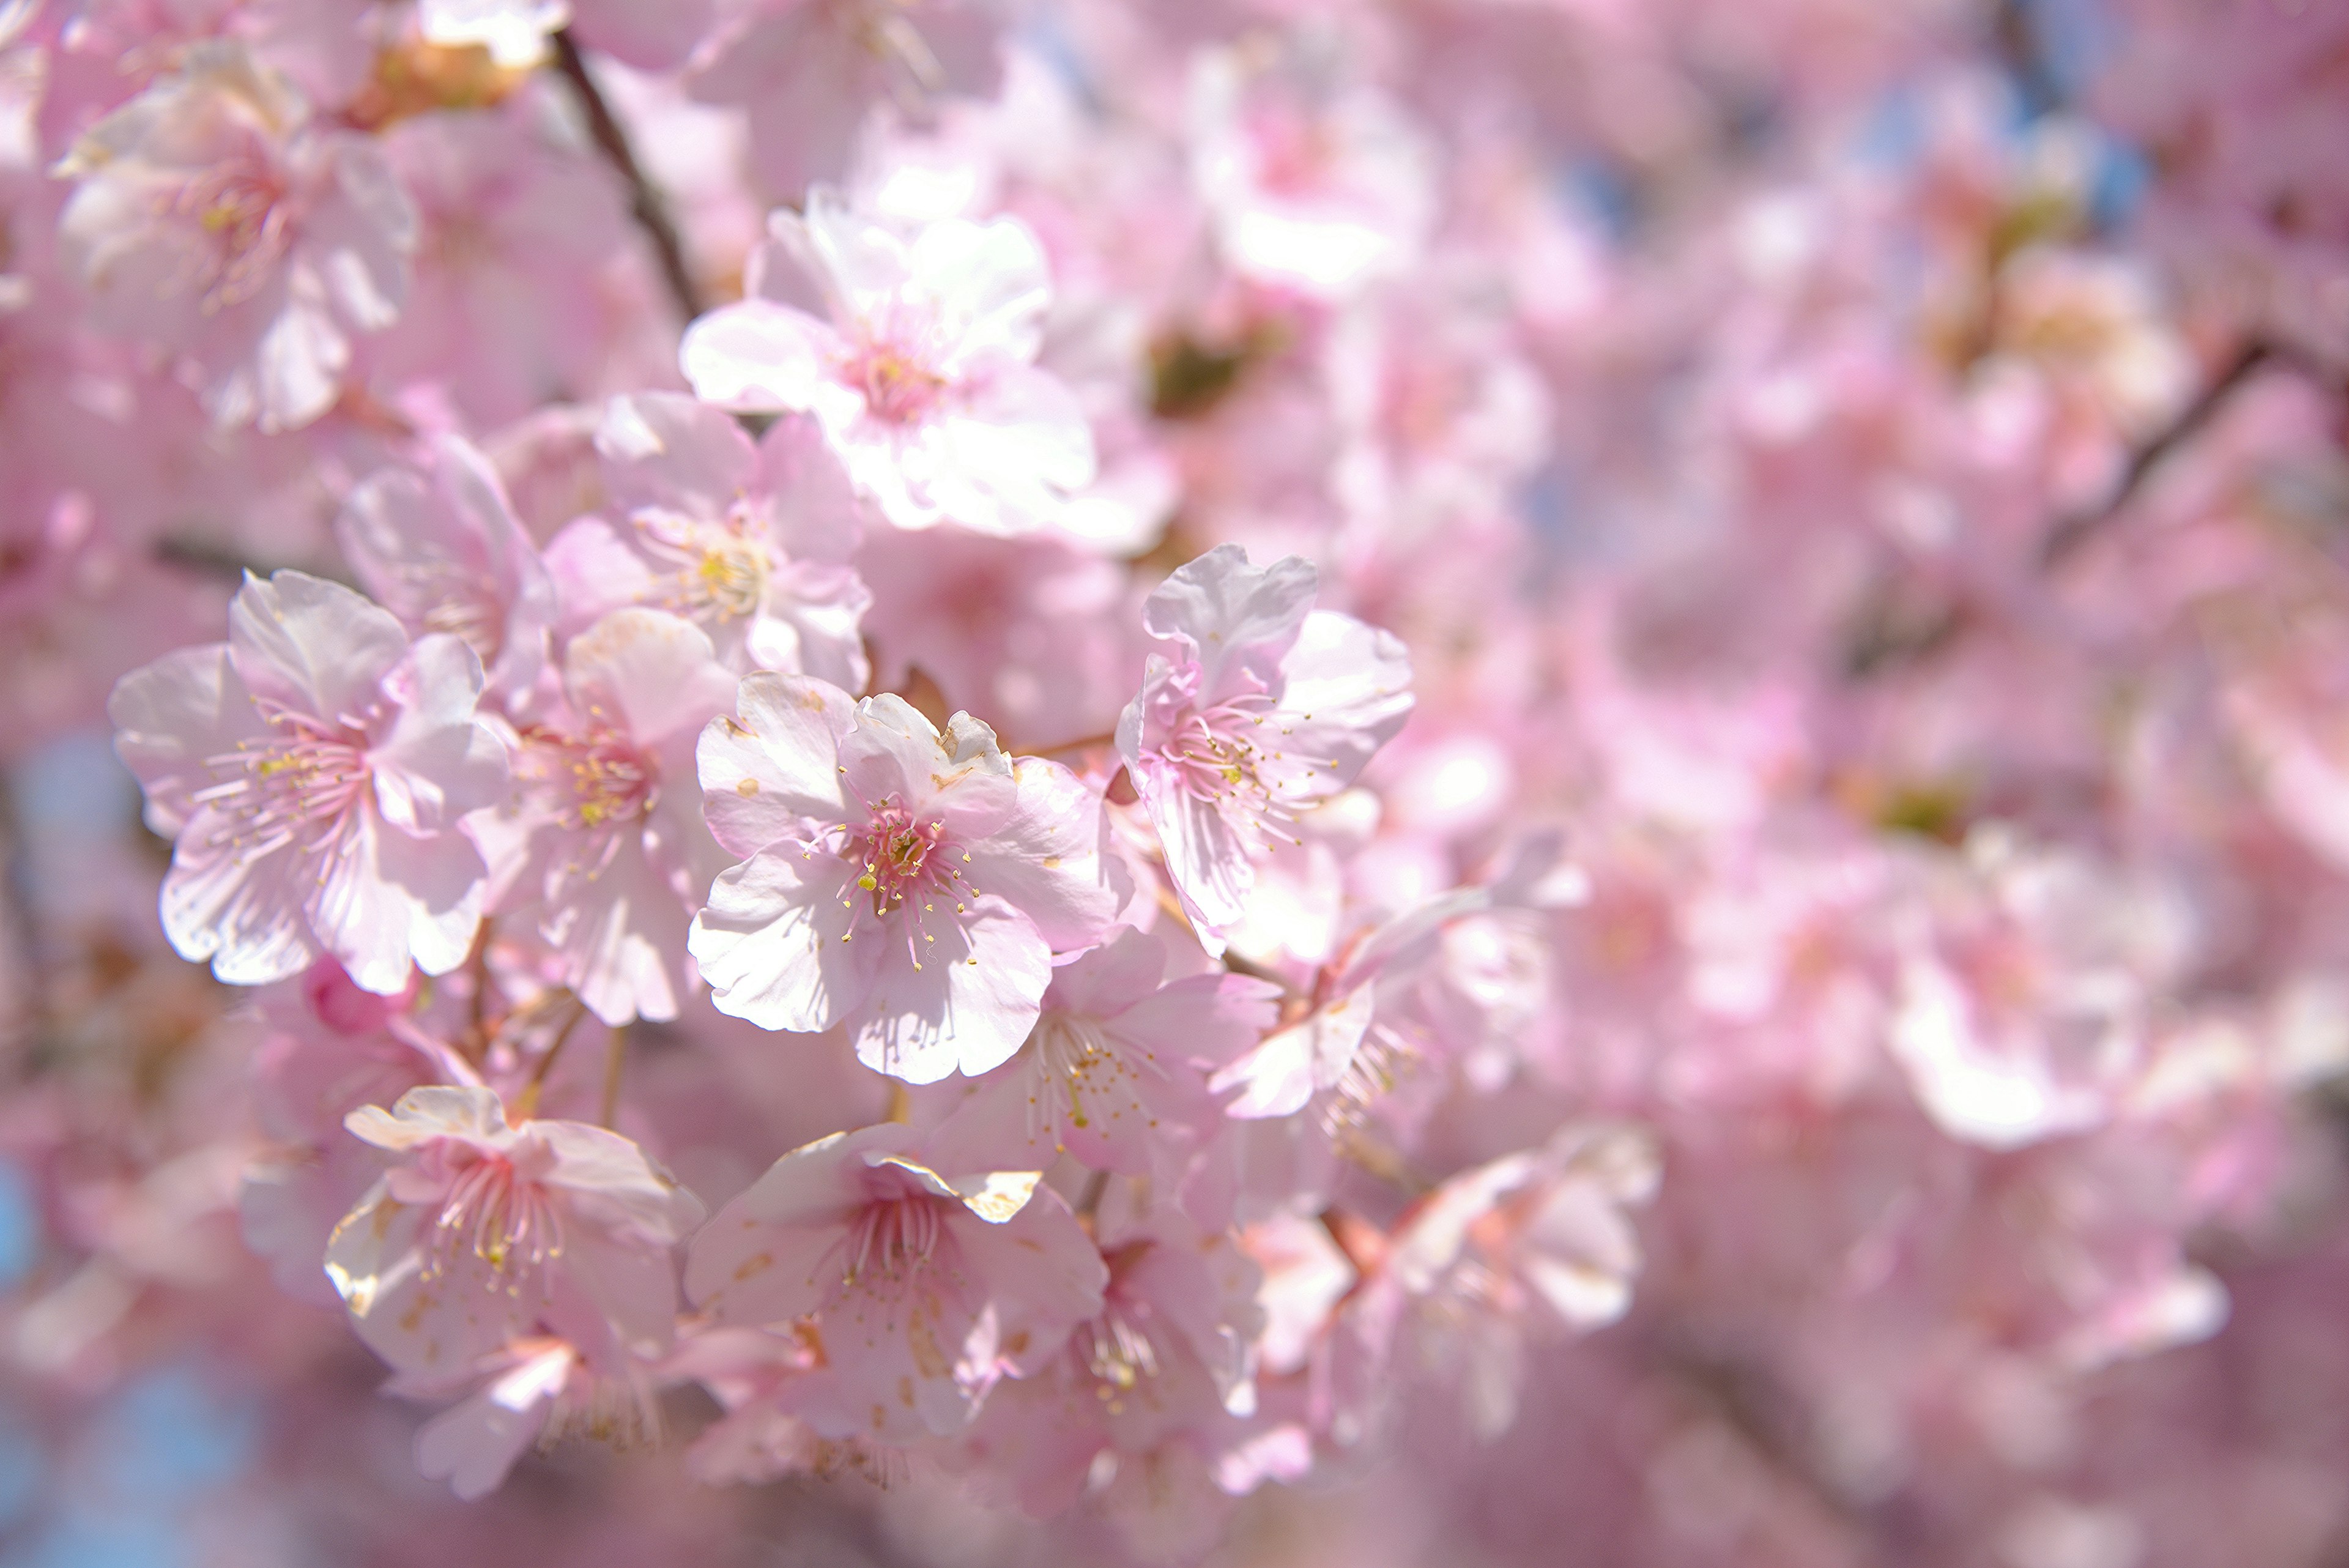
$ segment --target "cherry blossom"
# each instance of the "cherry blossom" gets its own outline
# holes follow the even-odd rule
[[[364,1106],[347,1118],[351,1134],[392,1157],[389,1171],[357,1204],[328,1243],[326,1268],[362,1338],[403,1375],[437,1376],[476,1370],[484,1358],[511,1355],[513,1341],[552,1332],[607,1376],[625,1376],[632,1356],[663,1352],[672,1338],[678,1279],[671,1250],[701,1222],[703,1207],[630,1140],[605,1129],[578,1123],[526,1119],[512,1123],[495,1092],[481,1087],[426,1086],[406,1092],[390,1110]]]
[[[729,1324],[783,1324],[813,1314],[822,1325],[825,1388],[809,1401],[807,1418],[823,1432],[893,1441],[960,1430],[1000,1379],[1046,1364],[1073,1328],[1100,1310],[1107,1269],[1057,1195],[1037,1188],[1037,1173],[999,1172],[947,1177],[920,1162],[918,1142],[906,1127],[886,1125],[829,1137],[789,1154],[716,1216],[692,1246],[686,1278],[694,1303]]]
[[[1150,938],[1128,929],[1112,941],[1055,969],[1038,1021],[1018,1054],[972,1085],[968,1097],[933,1136],[943,1158],[1045,1166],[1064,1151],[1091,1167],[1131,1176],[1170,1174],[1167,1162],[1215,1131],[1224,1113],[1207,1086],[1207,1074],[1256,1043],[1274,1019],[1278,989],[1264,981],[1226,972],[1164,980],[1167,951]]]
[[[558,978],[605,1023],[676,1017],[693,984],[683,959],[688,923],[726,857],[704,826],[694,751],[706,723],[732,707],[737,680],[716,660],[709,640],[693,624],[657,610],[615,609],[565,645],[563,699],[544,717],[520,729],[513,756],[516,794],[509,822],[476,830],[520,866],[500,865],[507,908],[535,908],[540,933],[559,956]]]
[[[688,618],[707,632],[725,664],[740,672],[761,668],[814,676],[852,691],[864,688],[869,672],[859,626],[872,597],[847,562],[859,538],[860,510],[838,465],[805,419],[782,419],[755,446],[728,416],[676,394],[652,393],[612,400],[595,441],[618,522],[590,515],[573,522],[548,545],[549,563],[561,580],[566,621],[581,627],[621,604],[643,604]]]
[[[904,234],[851,208],[829,186],[811,190],[804,214],[777,213],[750,299],[715,312],[688,328],[681,350],[684,371],[699,397],[734,411],[787,410],[812,415],[856,486],[894,526],[920,529],[948,522],[988,534],[1016,535],[1045,527],[1095,475],[1094,444],[1083,414],[1065,385],[1035,364],[1051,295],[1047,260],[1033,233],[1014,218],[981,223],[951,217]],[[811,288],[821,304],[821,318],[793,303]]]
[[[856,135],[875,102],[921,109],[932,94],[988,92],[999,72],[995,48],[1001,23],[988,0],[757,0],[736,7],[706,41],[688,75],[689,91],[707,101],[743,104],[748,111],[754,173],[766,192],[779,198],[798,198],[814,181],[835,180],[847,171]]]
[[[371,598],[398,616],[414,632],[446,632],[464,639],[485,667],[490,694],[510,701],[523,698],[534,688],[546,660],[548,633],[555,610],[554,585],[485,456],[460,437],[445,437],[429,446],[418,462],[383,469],[353,488],[336,521],[337,537]]]
[[[8,1563],[901,1561],[907,1568],[1580,1561],[1643,1568],[2305,1568],[2349,1542],[2344,1083],[2349,1083],[2349,5],[1731,1],[1137,5],[1109,0],[0,0],[0,1499]]]
[[[89,129],[58,169],[78,183],[58,227],[67,265],[89,291],[96,317],[171,355],[218,423],[286,430],[311,422],[335,401],[357,335],[384,328],[398,316],[416,234],[416,213],[372,143],[315,119],[294,86],[236,44],[206,43],[191,49],[183,67]]]
[[[1185,912],[1213,950],[1221,933],[1243,917],[1257,862],[1299,813],[1349,785],[1374,751],[1399,730],[1412,705],[1408,659],[1396,639],[1342,614],[1313,609],[1317,574],[1296,558],[1256,568],[1238,546],[1222,545],[1169,576],[1144,606],[1144,625],[1167,650],[1152,654],[1142,688],[1118,721],[1117,746],[1166,849],[1168,869]]]
[[[176,841],[160,907],[165,931],[177,950],[233,984],[260,984],[292,977],[325,952],[338,959],[361,988],[388,995],[405,987],[413,967],[439,975],[464,961],[480,914],[484,864],[459,819],[502,798],[510,779],[504,744],[474,711],[483,683],[479,659],[459,638],[436,632],[412,641],[392,615],[336,584],[286,570],[265,581],[249,576],[232,607],[229,642],[184,650],[124,677],[109,705],[120,754],[146,788],[149,825]]]
[[[816,680],[758,673],[742,680],[738,714],[714,720],[700,742],[699,769],[711,833],[742,861],[716,878],[688,944],[719,1009],[771,1029],[816,1032],[844,1025],[866,1064],[914,1083],[988,1071],[1015,1053],[1037,1023],[1054,951],[1087,947],[1102,936],[1117,905],[1099,860],[1099,796],[1063,766],[1038,758],[1008,759],[987,725],[957,713],[943,733],[894,693],[858,701]]]

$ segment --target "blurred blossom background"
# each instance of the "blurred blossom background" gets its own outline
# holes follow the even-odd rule
[[[2329,1568],[2349,1552],[2349,0],[0,0],[0,1568],[1195,1564],[1230,1568]]]

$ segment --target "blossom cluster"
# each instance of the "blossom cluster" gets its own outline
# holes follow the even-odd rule
[[[0,5],[0,1562],[971,1563],[2318,1564],[2349,1535],[2349,1347],[2332,1287],[2349,1279],[2349,5],[2183,0],[16,0]]]

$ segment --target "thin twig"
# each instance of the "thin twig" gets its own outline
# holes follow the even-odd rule
[[[2040,566],[2049,570],[2061,565],[2127,506],[2162,460],[2208,425],[2235,389],[2277,355],[2271,344],[2257,341],[2246,345],[2234,358],[2171,423],[2133,454],[2113,494],[2101,505],[2062,520],[2048,533],[2040,551]]]
[[[528,1081],[516,1100],[513,1108],[514,1114],[525,1120],[534,1115],[544,1083],[554,1063],[578,1024],[588,1013],[584,1002],[573,996],[573,1010],[548,1047],[534,1066]]]
[[[704,311],[686,260],[680,238],[664,203],[639,166],[626,134],[591,76],[576,43],[567,28],[553,34],[556,67],[579,99],[594,142],[628,187],[633,216],[650,240],[667,290],[685,320],[690,322]]]
[[[1073,1210],[1077,1216],[1089,1221],[1095,1216],[1106,1189],[1109,1175],[1107,1170],[1094,1170],[1089,1177]]]

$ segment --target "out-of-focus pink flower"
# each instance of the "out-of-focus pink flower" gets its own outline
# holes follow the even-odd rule
[[[559,955],[560,977],[605,1023],[618,1025],[634,1018],[673,1019],[691,988],[685,948],[688,920],[727,858],[705,827],[694,751],[705,724],[733,706],[737,679],[716,661],[708,638],[691,623],[657,610],[615,609],[565,646],[563,697],[542,720],[521,728],[512,761],[517,790],[512,823],[480,830],[523,862],[521,869],[498,868],[510,908],[535,907],[540,932]]]
[[[987,725],[957,713],[943,734],[894,693],[855,701],[823,681],[759,672],[741,682],[739,717],[714,720],[700,742],[699,766],[709,826],[720,844],[745,860],[716,879],[689,945],[719,1009],[771,1029],[816,1032],[844,1024],[866,1064],[915,1083],[990,1070],[1013,1054],[1036,1023],[1054,951],[1090,946],[1105,934],[1118,902],[1102,870],[1098,794],[1063,766],[1040,758],[1006,758]]]
[[[528,697],[543,669],[555,607],[553,581],[508,503],[503,486],[485,457],[461,437],[443,436],[427,443],[415,462],[381,470],[352,489],[336,521],[336,535],[364,589],[416,633],[442,632],[457,636],[474,650],[487,673],[488,694],[507,704]]]
[[[1906,915],[1899,997],[1887,1042],[1929,1115],[1950,1136],[1993,1148],[2014,1148],[2104,1123],[2145,1064],[2152,985],[2188,956],[2191,915],[2179,895],[2140,878],[2123,877],[2087,855],[2038,846],[2002,825],[1986,825],[1969,836],[1965,873],[1930,888]]]
[[[858,133],[877,104],[919,114],[936,94],[991,94],[1001,72],[996,44],[1002,26],[992,0],[751,0],[734,8],[696,58],[688,77],[692,94],[709,102],[744,105],[749,113],[754,177],[771,197],[794,200],[815,181],[837,179],[846,171]]]
[[[1241,275],[1326,300],[1342,299],[1379,275],[1398,274],[1414,261],[1435,210],[1431,152],[1402,110],[1374,88],[1313,59],[1301,46],[1288,56],[1226,48],[1203,52],[1194,63],[1187,103],[1193,177],[1214,219],[1226,261]]]
[[[1046,1166],[1064,1151],[1091,1168],[1135,1177],[1180,1175],[1176,1161],[1214,1132],[1223,1116],[1206,1075],[1255,1044],[1274,1019],[1278,988],[1266,981],[1229,973],[1199,974],[1165,981],[1166,950],[1151,937],[1127,929],[1111,942],[1056,969],[1038,1022],[1018,1054],[972,1085],[968,1097],[933,1136],[933,1149],[950,1166]]]
[[[1100,1312],[1107,1272],[1095,1248],[1061,1201],[1030,1171],[946,1176],[923,1164],[911,1129],[889,1124],[828,1137],[788,1155],[717,1215],[690,1248],[686,1282],[693,1302],[725,1324],[781,1324],[813,1315],[823,1352],[825,1389],[806,1403],[806,1418],[826,1434],[900,1441],[961,1430],[1001,1376],[1031,1371],[1050,1360],[1072,1328]]]
[[[232,607],[229,642],[183,650],[123,678],[109,704],[119,754],[146,788],[148,825],[176,841],[160,902],[163,926],[175,949],[232,983],[260,984],[297,975],[324,951],[336,957],[361,988],[389,995],[408,984],[411,962],[429,975],[446,972],[464,960],[479,920],[484,864],[458,820],[502,798],[510,782],[505,745],[474,711],[483,681],[478,659],[457,637],[432,633],[412,642],[393,616],[347,588],[288,570],[264,581],[249,576]]]
[[[1183,907],[1212,952],[1221,952],[1222,933],[1243,917],[1257,861],[1272,835],[1291,838],[1290,818],[1350,784],[1374,751],[1400,729],[1412,706],[1410,665],[1400,639],[1340,613],[1313,610],[1318,575],[1309,564],[1293,557],[1257,569],[1238,545],[1220,545],[1173,574],[1144,604],[1144,628],[1169,649],[1151,656],[1141,691],[1122,713],[1117,746],[1165,847],[1168,871]]]
[[[618,523],[586,515],[571,524],[548,547],[548,559],[559,580],[565,628],[577,628],[622,605],[647,605],[689,618],[708,634],[721,661],[740,674],[758,667],[813,676],[851,691],[862,690],[870,676],[859,624],[873,597],[847,562],[859,536],[860,509],[837,461],[807,419],[784,418],[755,446],[730,416],[678,394],[648,393],[613,400],[595,437],[606,489]]]
[[[218,423],[288,430],[314,421],[336,400],[356,334],[379,330],[397,318],[408,284],[408,258],[415,244],[416,214],[377,148],[365,138],[315,120],[295,88],[233,42],[193,45],[181,69],[89,129],[57,171],[78,181],[58,228],[67,265],[89,292],[94,317],[111,330],[151,344],[171,358]]]
[[[660,1429],[649,1380],[637,1369],[599,1372],[575,1345],[557,1334],[527,1334],[453,1368],[399,1372],[386,1383],[386,1391],[419,1398],[444,1398],[461,1390],[465,1397],[419,1428],[414,1448],[418,1471],[429,1479],[446,1481],[460,1500],[474,1501],[496,1490],[524,1451],[550,1447],[575,1431],[624,1448],[650,1438]]]
[[[1202,1233],[1174,1211],[1162,1211],[1104,1228],[1102,1252],[1108,1274],[1098,1314],[1075,1326],[1061,1354],[1031,1376],[999,1389],[969,1437],[972,1449],[1006,1468],[1022,1507],[1040,1518],[1060,1513],[1076,1501],[1103,1456],[1142,1462],[1168,1441],[1182,1440],[1210,1452],[1240,1444],[1257,1404],[1254,1347],[1265,1319],[1256,1299],[1262,1273],[1226,1236]]]
[[[440,46],[481,45],[500,65],[525,67],[542,62],[554,32],[572,28],[583,45],[644,70],[661,70],[676,67],[691,54],[709,25],[713,8],[709,0],[687,0],[653,6],[628,4],[626,0],[419,0],[418,21],[425,39]]]
[[[1517,1414],[1524,1344],[1547,1331],[1586,1332],[1615,1321],[1627,1310],[1642,1258],[1627,1209],[1649,1202],[1661,1176],[1660,1153],[1652,1136],[1637,1127],[1578,1123],[1561,1128],[1543,1147],[1506,1157],[1455,1176],[1418,1205],[1391,1237],[1379,1282],[1351,1310],[1375,1341],[1387,1313],[1408,1313],[1414,1348],[1432,1366],[1457,1376],[1473,1427],[1488,1439],[1508,1428]]]
[[[419,214],[411,286],[398,321],[368,343],[363,362],[370,385],[400,389],[407,405],[430,396],[485,428],[528,416],[552,396],[583,400],[617,391],[682,384],[674,364],[675,318],[662,297],[648,247],[629,226],[624,185],[585,149],[552,140],[544,130],[553,87],[542,79],[491,108],[435,112],[398,120],[383,132],[383,151]]]
[[[1096,463],[1092,431],[1070,389],[1035,364],[1051,293],[1046,258],[1033,234],[1017,219],[934,221],[907,234],[849,208],[835,192],[821,186],[810,192],[805,215],[778,212],[748,300],[703,317],[685,334],[680,362],[698,396],[730,410],[812,413],[856,485],[894,525],[915,529],[948,522],[989,534],[1019,534],[1050,525],[1073,493],[1092,483]],[[823,318],[785,301],[794,265],[822,300]]]
[[[391,1110],[365,1106],[347,1118],[351,1133],[393,1157],[392,1167],[338,1227],[327,1248],[326,1269],[363,1339],[400,1373],[435,1377],[506,1353],[512,1341],[545,1334],[558,1334],[606,1375],[624,1375],[634,1357],[662,1353],[671,1342],[678,1303],[676,1248],[703,1220],[703,1207],[629,1139],[603,1128],[573,1122],[527,1119],[512,1125],[496,1093],[481,1087],[426,1086],[405,1093]]]

